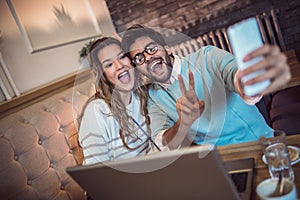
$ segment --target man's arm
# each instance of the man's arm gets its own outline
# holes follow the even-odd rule
[[[233,56],[233,55],[223,50],[215,48],[209,48],[212,54],[211,57],[213,57],[216,68],[215,71],[219,71],[223,80],[225,85],[231,90],[235,90],[244,100],[247,103],[251,105],[257,103],[262,96],[266,95],[282,88],[286,85],[291,78],[291,75],[286,56],[282,51],[281,53],[278,46],[269,45],[265,45],[247,55],[244,59],[244,63],[256,57],[264,57],[261,61],[253,65],[242,71],[237,69],[237,65]],[[255,97],[251,97],[245,96],[243,89],[244,85],[249,85],[257,83],[268,79],[272,82],[271,83],[268,88],[263,91]],[[266,71],[261,75],[252,79],[251,79],[244,83],[241,82],[242,77],[246,76],[254,72],[262,69]]]
[[[188,134],[190,127],[189,125],[180,124],[180,120],[178,120],[173,126],[164,132],[162,139],[162,144],[169,147],[171,149],[175,149],[179,147],[185,146],[189,146],[192,142],[188,137]]]
[[[189,73],[189,87],[187,90],[180,74],[178,77],[179,84],[182,95],[177,101],[176,106],[177,112],[179,117],[177,122],[170,128],[165,132],[162,139],[162,143],[169,146],[169,148],[173,149],[186,144],[186,143],[190,143],[187,136],[190,128],[193,123],[196,119],[200,117],[204,109],[204,101],[198,99],[194,89],[194,77],[191,71]]]
[[[254,105],[260,101],[262,97],[261,95],[257,95],[252,97],[250,96],[248,96],[244,94],[243,85],[241,81],[238,77],[240,72],[240,70],[237,70],[235,75],[234,78],[234,82],[235,90],[240,96],[243,100],[243,101],[249,105]]]

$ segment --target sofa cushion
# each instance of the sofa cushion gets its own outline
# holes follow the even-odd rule
[[[77,140],[78,134],[78,128],[77,117],[80,116],[81,110],[86,101],[93,92],[93,86],[89,80],[76,85],[61,92],[0,119],[0,199],[85,199],[84,191],[65,171],[67,167],[81,164],[83,160],[83,154]]]

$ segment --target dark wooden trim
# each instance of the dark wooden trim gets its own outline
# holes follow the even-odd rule
[[[78,72],[77,72],[44,85],[34,89],[26,92],[17,97],[15,97],[7,101],[2,102],[0,105],[0,118],[2,118],[12,113],[22,109],[35,103],[40,101],[69,88],[73,86],[75,81],[78,83],[88,79],[90,76],[90,69]]]
[[[294,49],[292,49],[285,52],[283,53],[285,53],[287,57],[287,61],[290,67],[290,69],[292,77],[290,81],[286,86],[285,88],[293,87],[296,86],[300,86],[300,64],[298,60]]]

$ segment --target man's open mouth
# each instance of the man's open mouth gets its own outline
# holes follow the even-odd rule
[[[162,65],[163,63],[162,59],[157,59],[155,60],[150,64],[148,69],[152,72],[156,73],[160,70],[162,69]]]

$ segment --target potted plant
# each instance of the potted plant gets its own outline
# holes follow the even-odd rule
[[[87,68],[85,67],[90,67],[89,63],[89,59],[88,56],[91,45],[93,44],[96,39],[93,39],[91,40],[84,44],[84,45],[79,51],[79,61],[82,67]]]

